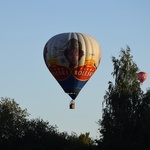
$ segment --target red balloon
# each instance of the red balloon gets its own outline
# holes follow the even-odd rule
[[[147,78],[147,73],[143,72],[139,72],[138,75],[138,80],[143,83]]]

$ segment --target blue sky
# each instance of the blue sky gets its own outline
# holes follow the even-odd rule
[[[67,131],[69,134],[73,131],[78,134],[82,133],[89,132],[91,136],[95,138],[99,136],[98,131],[98,126],[96,122],[102,117],[102,105],[103,97],[108,87],[108,81],[113,81],[111,74],[113,67],[111,60],[111,56],[118,57],[121,48],[125,49],[127,44],[131,49],[131,55],[133,55],[133,59],[141,71],[144,71],[150,74],[150,58],[149,46],[150,42],[150,1],[148,0],[97,0],[78,0],[74,1],[66,0],[23,0],[25,1],[15,0],[11,1],[5,0],[1,0],[0,5],[0,67],[1,71],[0,78],[0,97],[7,97],[14,98],[16,102],[20,105],[22,109],[26,108],[30,114],[30,118],[35,118],[39,117],[48,121],[52,125],[57,125],[60,132]],[[102,58],[101,63],[96,72],[84,87],[76,99],[76,110],[70,110],[69,107],[70,97],[66,94],[63,91],[56,81],[49,72],[44,63],[43,56],[43,48],[48,39],[55,35],[64,32],[79,32],[89,34],[97,40],[102,49]],[[147,87],[149,87],[150,79],[148,78],[141,87],[145,92]]]

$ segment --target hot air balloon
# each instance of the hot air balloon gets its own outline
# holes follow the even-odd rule
[[[73,33],[63,33],[56,35],[49,39],[47,43],[45,45],[43,54],[45,63],[48,69],[60,85],[65,92],[72,98],[70,105],[70,108],[73,109],[75,108],[75,100],[80,91],[87,82],[91,77],[98,67],[101,59],[101,50],[99,45],[95,39],[87,34],[77,33],[71,32]]]
[[[147,78],[147,73],[143,72],[139,72],[138,75],[138,80],[143,83]]]

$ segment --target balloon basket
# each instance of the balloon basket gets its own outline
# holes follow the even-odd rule
[[[71,109],[75,109],[75,104],[72,100],[69,107]]]

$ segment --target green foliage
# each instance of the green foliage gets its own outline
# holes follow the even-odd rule
[[[96,146],[92,144],[92,141],[90,137],[89,138],[89,133],[83,134],[82,134],[78,137],[76,133],[73,132],[70,136],[65,132],[60,133],[57,128],[57,126],[53,126],[49,125],[49,122],[43,120],[38,118],[34,119],[28,119],[29,114],[27,113],[27,109],[21,109],[18,104],[13,100],[15,99],[5,98],[1,98],[0,105],[0,149],[3,150],[8,150],[12,149],[19,150],[71,150],[94,150]]]
[[[89,131],[88,133],[82,134],[80,134],[79,139],[81,142],[82,143],[84,143],[86,145],[93,145],[94,143],[94,141],[90,138],[89,134],[90,135]]]
[[[138,66],[133,62],[132,58],[133,58],[130,54],[130,49],[128,45],[126,50],[121,49],[119,57],[121,59],[117,59],[114,57],[112,57],[113,67],[114,65],[114,70],[112,74],[115,79],[114,85],[110,80],[108,88],[104,97],[104,101],[105,107],[103,110],[103,115],[102,120],[99,120],[100,129],[99,129],[101,136],[98,142],[99,146],[103,150],[109,150],[107,149],[116,150],[135,150],[133,149],[140,150],[149,149],[148,144],[145,144],[149,141],[148,134],[150,137],[150,132],[145,132],[145,130],[149,130],[148,125],[149,127],[150,119],[149,113],[150,111],[150,100],[149,93],[144,94],[140,87],[140,83],[137,78]],[[146,128],[143,127],[143,123],[145,124]],[[147,141],[143,139],[147,139]]]
[[[12,99],[12,100],[9,98],[1,98],[0,105],[0,137],[7,139],[13,137],[22,137],[24,134],[22,130],[22,126],[25,122],[28,115],[28,114],[26,109],[22,110],[16,102]]]

